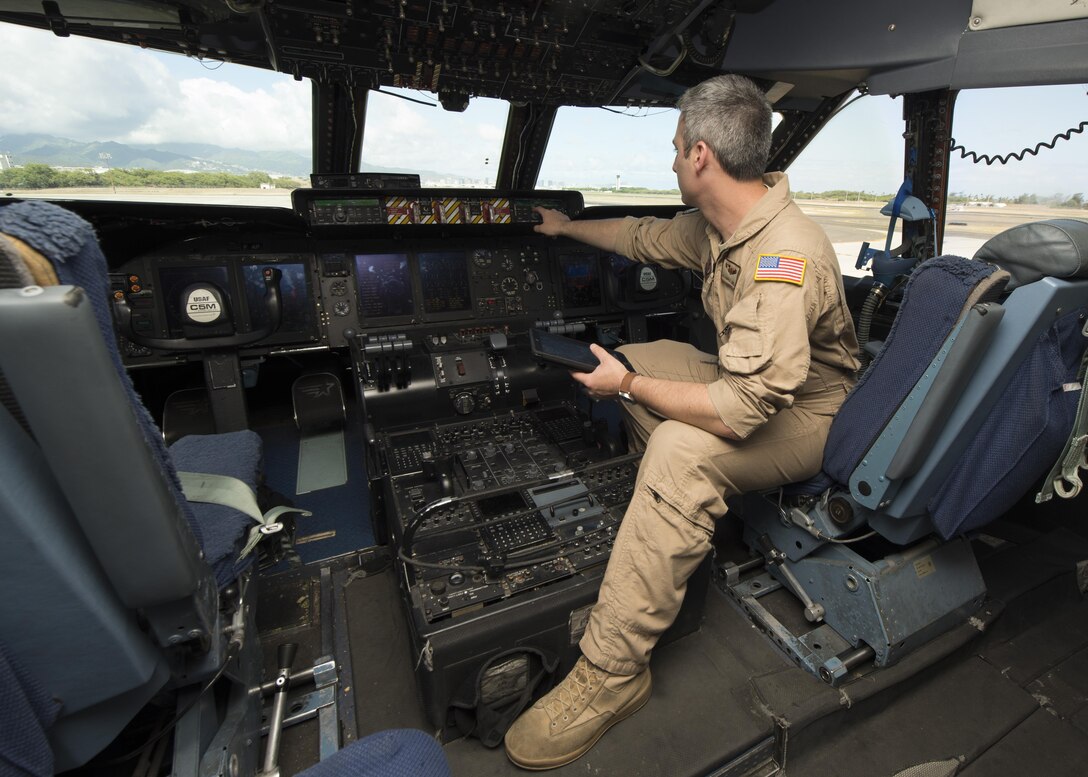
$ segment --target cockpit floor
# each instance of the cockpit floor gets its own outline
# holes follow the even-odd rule
[[[784,657],[766,648],[764,638],[714,589],[708,598],[706,619],[701,630],[657,650],[652,666],[654,688],[650,702],[636,715],[613,728],[586,756],[554,774],[620,774],[633,776],[696,775],[708,773],[735,754],[742,753],[774,733],[770,717],[749,690],[748,677],[784,671],[797,674],[797,682],[808,687],[822,685],[790,665]],[[346,595],[353,646],[363,641],[353,652],[357,720],[361,735],[392,726],[409,725],[430,729],[419,708],[403,615],[391,573],[351,581]],[[464,738],[445,745],[453,775],[506,775],[525,774],[508,761],[502,747],[489,751],[476,739]]]
[[[352,434],[344,434],[344,440],[348,479],[344,485],[297,494],[300,434],[293,421],[258,428],[264,444],[265,478],[270,488],[286,497],[297,507],[311,511],[312,516],[297,518],[296,550],[305,564],[339,556],[355,549],[372,546],[375,540],[370,515],[366,471],[363,465],[362,443]]]
[[[650,703],[636,715],[616,726],[584,757],[554,774],[667,775],[749,774],[721,768],[746,755],[755,763],[777,749],[780,766],[784,744],[786,773],[817,777],[888,777],[920,764],[936,764],[930,773],[984,777],[1040,770],[1049,775],[1082,774],[1088,753],[1088,603],[1077,583],[1077,562],[1088,558],[1088,541],[1079,525],[998,522],[976,541],[990,595],[984,633],[969,625],[931,643],[893,668],[869,671],[841,688],[831,688],[792,664],[714,585],[710,588],[702,630],[656,650],[652,664],[654,691]],[[344,740],[397,726],[432,730],[419,699],[401,594],[381,548],[267,578],[262,597],[275,599],[279,622],[262,624],[262,640],[269,656],[284,638],[311,643],[300,655],[315,657],[330,646],[342,657],[341,700],[353,704]],[[454,776],[522,775],[500,748],[491,750],[468,737],[444,745]],[[285,731],[282,773],[287,777],[317,760],[317,732],[312,722]]]

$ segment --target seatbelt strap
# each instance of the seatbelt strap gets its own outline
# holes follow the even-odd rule
[[[277,519],[286,513],[297,513],[307,518],[313,514],[309,511],[288,506],[277,506],[262,514],[254,492],[246,483],[239,479],[226,476],[203,473],[177,472],[183,493],[187,501],[216,504],[232,508],[252,518],[258,525],[251,529],[246,543],[239,557],[244,559],[264,536],[281,531],[285,527]]]
[[[1088,374],[1088,348],[1086,348],[1078,371],[1077,378],[1081,393],[1072,430],[1062,452],[1048,474],[1035,498],[1036,503],[1042,503],[1050,500],[1055,493],[1066,499],[1076,497],[1082,489],[1083,483],[1079,474],[1079,469],[1088,469],[1088,459],[1085,454],[1088,441],[1088,393],[1085,389],[1085,379]],[[1088,338],[1088,322],[1082,330],[1082,335]]]

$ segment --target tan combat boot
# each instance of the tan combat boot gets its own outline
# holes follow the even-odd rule
[[[564,680],[538,701],[513,724],[505,736],[506,753],[512,762],[525,769],[541,770],[559,767],[574,761],[588,751],[610,727],[639,710],[650,699],[651,681],[649,668],[634,676],[611,674],[581,657]]]

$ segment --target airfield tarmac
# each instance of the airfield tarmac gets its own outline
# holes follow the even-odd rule
[[[798,199],[800,208],[824,228],[835,248],[844,275],[865,275],[854,267],[862,242],[869,242],[872,247],[883,248],[887,236],[888,218],[879,214],[883,203]],[[1007,205],[1003,208],[954,204],[948,208],[942,253],[971,257],[987,239],[1007,229],[1027,222],[1058,218],[1088,218],[1088,213],[1066,208],[1054,208],[1036,205]],[[584,195],[586,205],[645,205],[678,204],[678,198],[650,195],[619,194],[610,192],[592,192]]]
[[[113,199],[126,201],[276,207],[291,208],[290,189],[261,190],[247,189],[173,189],[119,188],[114,192],[98,188],[31,191],[0,191],[0,197],[16,197],[67,200]],[[824,228],[834,245],[843,274],[864,275],[854,267],[862,242],[867,241],[875,248],[883,248],[889,220],[880,214],[881,203],[817,200],[798,200],[798,205]],[[1008,228],[1027,222],[1053,218],[1086,217],[1083,211],[1034,205],[1008,205],[1004,207],[971,206],[953,204],[948,210],[943,249],[945,253],[970,257],[990,237]],[[612,206],[679,205],[678,196],[605,192],[589,192],[583,195],[586,206],[608,205]]]

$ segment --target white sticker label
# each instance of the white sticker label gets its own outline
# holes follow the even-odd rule
[[[196,289],[190,292],[186,304],[186,314],[192,320],[199,323],[209,323],[218,319],[222,312],[221,306],[212,292],[206,289]]]
[[[641,267],[639,275],[639,284],[642,290],[647,291],[652,291],[658,286],[658,280],[656,272],[651,267]]]
[[[913,565],[916,575],[919,579],[923,578],[935,572],[935,565],[931,556],[926,556],[915,561]]]
[[[568,622],[570,645],[577,645],[586,629],[590,615],[594,605],[590,604],[571,611]]]

